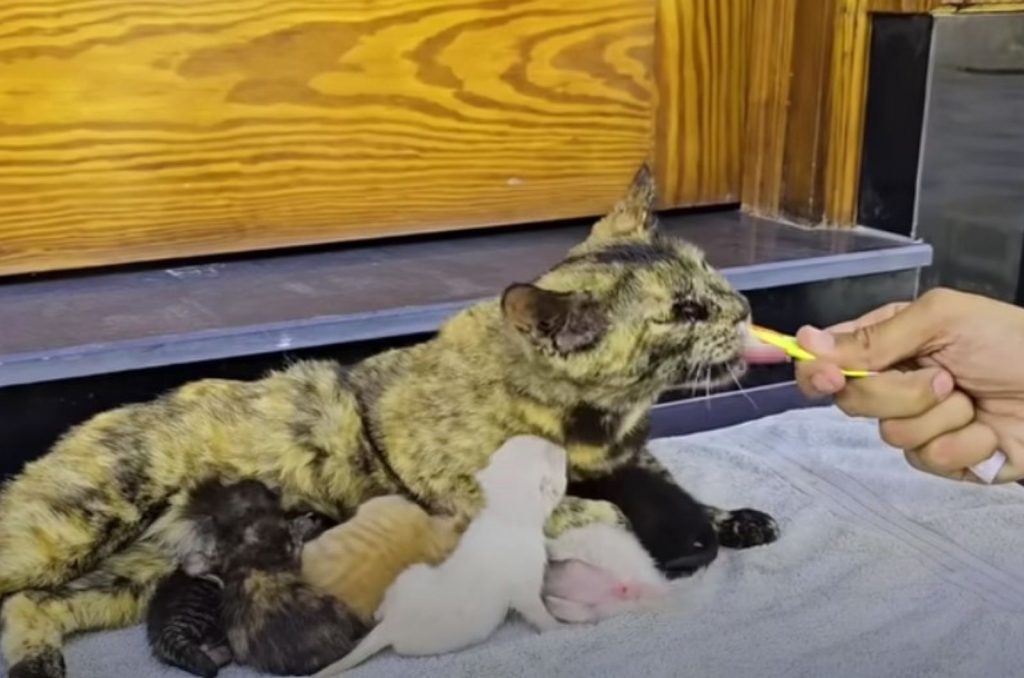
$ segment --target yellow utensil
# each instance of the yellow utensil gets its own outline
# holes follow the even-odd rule
[[[795,360],[815,360],[815,356],[807,351],[798,344],[796,338],[762,327],[754,325],[751,330],[753,335],[762,342],[780,349]],[[846,376],[853,377],[866,377],[875,373],[864,370],[851,370],[843,369],[842,373]]]

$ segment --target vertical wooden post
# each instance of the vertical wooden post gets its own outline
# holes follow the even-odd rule
[[[750,77],[745,144],[749,159],[743,171],[743,204],[752,213],[805,223],[850,226],[856,221],[857,187],[867,74],[869,35],[868,0],[760,0],[751,14]]]
[[[658,100],[654,152],[662,207],[673,207],[740,202],[741,197],[742,165],[745,155],[743,136],[748,61],[747,52],[753,7],[764,0],[658,0],[655,66]]]

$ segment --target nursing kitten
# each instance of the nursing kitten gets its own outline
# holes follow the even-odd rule
[[[665,599],[669,592],[669,581],[659,572],[654,562],[634,535],[622,528],[599,523],[571,530],[548,543],[549,564],[545,577],[543,596],[548,610],[561,621],[574,623],[593,622],[623,613],[652,608],[657,602]]]
[[[246,481],[230,484],[214,479],[202,483],[189,493],[183,514],[189,525],[184,537],[177,545],[179,567],[160,582],[148,607],[146,616],[147,638],[152,652],[158,660],[196,675],[212,678],[232,659],[222,621],[223,584],[214,574],[220,558],[217,530],[229,530],[249,523],[262,515],[277,515],[281,511],[279,497],[268,487],[258,481]]]
[[[301,572],[302,531],[282,515],[262,515],[252,522],[220,536],[218,542],[224,556],[220,571],[224,584],[224,622],[228,640],[236,661],[264,672],[280,675],[308,675],[346,655],[367,630],[363,622],[340,602],[328,595],[317,592],[302,579]]]
[[[218,531],[232,530],[238,526],[248,524],[261,515],[284,515],[294,523],[305,541],[314,538],[333,525],[329,519],[319,514],[303,511],[283,513],[280,495],[262,482],[254,480],[244,480],[228,483],[218,479],[210,479],[201,483],[189,493],[188,501],[183,512],[183,518],[189,526],[177,547],[179,560],[189,574],[201,574],[218,559],[216,551]],[[194,560],[196,565],[190,565],[190,560]]]
[[[366,623],[370,623],[387,590],[403,570],[417,563],[439,564],[452,552],[460,538],[454,518],[431,516],[415,503],[399,495],[388,495],[372,499],[360,506],[354,516],[342,524],[328,530],[304,546],[302,553],[302,576],[311,585],[343,602]]]
[[[376,616],[379,623],[347,657],[318,673],[317,677],[336,676],[389,646],[402,655],[424,655],[451,652],[485,640],[502,624],[511,608],[542,632],[560,626],[547,610],[540,597],[546,561],[543,525],[565,493],[567,456],[563,448],[535,436],[513,436],[493,454],[487,467],[476,474],[485,504],[476,518],[471,522],[451,556],[439,566],[415,565],[402,573],[388,590]]]
[[[719,523],[727,512],[719,512],[698,502],[673,480],[667,471],[653,472],[649,469],[627,464],[603,476],[571,482],[570,489],[574,495],[583,498],[601,498],[610,501],[620,508],[629,519],[630,528],[662,571],[672,578],[692,574],[714,561],[719,551],[719,533],[723,539],[729,539],[731,526],[740,523],[734,519],[744,510],[728,513],[728,525]],[[686,555],[679,555],[679,541],[685,542],[688,546]]]
[[[223,597],[222,584],[213,577],[191,576],[180,567],[158,585],[147,612],[147,638],[153,653],[158,660],[198,676],[214,678],[222,667],[231,662],[231,655],[221,618]]]

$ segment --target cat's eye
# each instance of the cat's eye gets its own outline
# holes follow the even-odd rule
[[[705,321],[710,317],[710,313],[706,304],[695,300],[685,300],[676,303],[673,307],[673,316],[676,321],[681,322],[698,322]]]

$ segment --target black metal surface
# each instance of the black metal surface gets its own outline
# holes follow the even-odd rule
[[[420,335],[347,345],[316,348],[101,375],[0,388],[0,477],[16,472],[28,461],[42,455],[65,430],[101,411],[132,402],[142,402],[189,381],[209,377],[251,380],[295,360],[306,358],[332,358],[348,364],[383,350],[415,343],[431,335]],[[761,323],[791,333],[804,323],[829,325],[890,301],[911,298],[916,282],[916,271],[902,272],[790,286],[748,293],[755,317]],[[740,393],[734,393],[735,398],[712,400],[710,413],[701,388],[695,393],[672,393],[662,403],[690,400],[702,402],[699,408],[685,410],[695,417],[686,430],[701,430],[735,423],[738,414],[750,418],[778,411],[774,402],[792,402],[787,398],[761,403],[772,391],[754,397],[756,408]],[[755,389],[792,381],[791,365],[753,368],[742,381],[743,389]],[[681,429],[661,428],[663,436]],[[658,414],[658,421],[673,415]]]
[[[930,15],[892,15],[880,14],[874,16],[871,34],[869,75],[865,118],[858,213],[858,223],[908,237],[912,233],[915,208],[921,141],[923,127],[933,19]]]
[[[935,21],[932,73],[924,142],[916,235],[935,246],[935,266],[922,274],[922,287],[948,286],[1011,301],[1017,299],[1024,241],[1024,14],[939,17]]]
[[[791,380],[747,389],[742,392],[735,391],[713,394],[705,398],[693,398],[659,403],[651,413],[651,438],[671,437],[727,427],[796,409],[830,404],[828,400],[810,401],[803,396]]]
[[[531,279],[554,263],[587,234],[587,225],[559,226],[355,245],[165,269],[142,269],[0,283],[0,317],[6,320],[0,339],[0,386],[367,340],[434,331],[443,319],[471,302],[497,293],[510,282]],[[931,262],[928,247],[858,231],[805,230],[725,212],[665,217],[666,231],[699,244],[740,289],[751,290],[846,276],[916,268]]]

